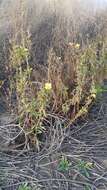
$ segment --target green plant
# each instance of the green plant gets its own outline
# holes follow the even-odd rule
[[[29,187],[27,183],[24,184],[20,185],[18,189],[19,190],[32,190],[30,186]]]
[[[89,185],[85,185],[85,186],[84,190],[92,190],[90,186]]]
[[[23,183],[25,184],[21,184],[18,188],[18,190],[39,190],[41,189],[37,186],[39,185],[36,185],[36,184],[31,187],[32,186],[28,185],[28,183]]]
[[[89,178],[90,174],[90,169],[94,168],[93,167],[93,164],[90,162],[85,162],[84,160],[80,160],[76,167],[77,167],[77,168],[81,174],[88,178]]]
[[[105,87],[100,86],[102,85],[96,85],[95,90],[96,94],[101,94],[99,93],[107,92],[107,88]]]
[[[47,82],[41,83],[41,87],[38,89],[33,90],[32,79],[31,81],[32,67],[31,69],[28,62],[29,50],[24,46],[17,46],[13,45],[13,49],[12,49],[10,57],[11,57],[11,70],[15,70],[15,74],[14,77],[12,76],[11,84],[14,84],[11,89],[13,89],[13,91],[15,91],[17,98],[17,108],[18,120],[20,125],[23,129],[23,130],[30,141],[30,143],[37,144],[39,150],[37,135],[41,133],[45,130],[43,123],[44,119],[47,115],[47,112],[49,108],[52,85],[50,82]],[[24,63],[24,67],[23,65],[22,63]]]
[[[12,48],[11,55],[11,59],[12,67],[17,68],[19,65],[20,67],[22,63],[27,59],[29,55],[29,51],[28,48],[25,47],[21,45],[15,45],[14,43]]]
[[[36,96],[36,97],[32,95],[32,99],[27,98],[25,93],[24,95],[21,99],[20,101],[21,105],[20,107],[21,107],[19,111],[20,111],[19,118],[21,118],[21,126],[24,126],[24,130],[30,134],[31,133],[35,134],[35,139],[37,135],[38,134],[42,133],[45,129],[43,125],[44,118],[47,116],[47,111],[48,105],[50,101],[49,100],[51,92],[51,84],[49,83],[45,83],[45,84],[38,92]]]
[[[70,166],[70,163],[66,157],[62,156],[62,157],[60,161],[58,166],[59,170],[65,172],[63,171],[68,171]]]

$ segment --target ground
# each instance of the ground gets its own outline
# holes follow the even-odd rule
[[[39,153],[25,149],[19,150],[14,149],[10,151],[8,151],[1,146],[0,151],[0,190],[18,190],[20,184],[27,182],[29,186],[33,187],[30,189],[41,190],[92,190],[102,190],[107,189],[107,92],[103,92],[103,93],[99,95],[96,101],[93,106],[92,106],[88,115],[80,121],[78,121],[68,129],[64,129],[57,120],[57,124],[55,128],[53,125],[53,130],[50,130],[50,133],[46,139],[45,145]],[[7,142],[7,135],[11,134],[15,130],[14,125],[11,133],[7,134],[6,127],[9,127],[7,122],[10,117],[5,113],[0,116],[1,123],[0,126],[0,138],[4,144]],[[60,168],[63,158],[67,161],[67,166]],[[88,164],[92,166],[87,170],[85,170],[85,165]],[[105,81],[105,86],[107,85],[107,81]],[[2,136],[2,133],[6,135]]]

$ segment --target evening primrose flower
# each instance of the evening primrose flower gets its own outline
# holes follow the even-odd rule
[[[81,48],[80,47],[80,44],[76,44],[75,47],[77,49]]]
[[[92,92],[91,97],[95,99],[96,98],[96,94],[94,92],[93,94]]]
[[[89,162],[87,162],[86,165],[86,167],[91,168],[93,165],[93,163]]]
[[[47,84],[46,82],[44,87],[46,91],[47,89],[48,91],[52,89],[52,84],[47,82]]]

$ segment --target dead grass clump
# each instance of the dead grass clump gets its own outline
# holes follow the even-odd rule
[[[72,13],[69,15],[63,12],[65,8],[60,8],[54,5],[53,13],[48,12],[46,17],[37,24],[38,29],[35,28],[27,22],[30,18],[27,20],[29,13],[29,9],[25,10],[27,5],[24,0],[20,0],[17,7],[19,7],[15,13],[15,9],[12,17],[14,25],[13,24],[12,32],[10,56],[10,63],[9,68],[11,73],[10,80],[10,86],[11,92],[16,94],[16,98],[17,104],[16,108],[18,117],[18,121],[25,134],[27,143],[34,142],[39,150],[39,145],[38,134],[44,133],[46,126],[50,121],[49,117],[52,117],[57,114],[57,117],[63,118],[67,121],[65,125],[66,127],[70,125],[78,118],[87,113],[90,105],[96,97],[97,93],[96,85],[99,85],[103,79],[103,73],[106,66],[106,50],[107,46],[106,37],[106,27],[105,25],[103,33],[101,29],[104,26],[105,20],[99,24],[100,23],[93,23],[97,20],[94,14],[89,18],[85,17],[79,18],[82,14],[82,10],[76,17],[75,12],[75,8],[72,7]],[[47,7],[45,7],[44,15],[46,13]],[[43,66],[38,65],[38,63],[43,64]],[[82,29],[86,26],[86,30]],[[34,43],[33,39],[37,39]],[[35,46],[36,41],[37,42],[36,48]]]

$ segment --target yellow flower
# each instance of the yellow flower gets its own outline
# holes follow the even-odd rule
[[[94,92],[93,94],[92,92],[91,97],[95,99],[96,98],[96,94]]]
[[[76,44],[75,47],[77,49],[81,48],[80,47],[80,44]]]
[[[86,167],[87,167],[91,168],[93,165],[93,163],[89,162],[87,162]]]
[[[46,84],[45,82],[45,87],[44,85],[45,90],[51,90],[52,88],[52,84],[47,82]]]

